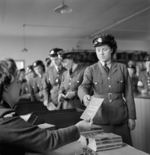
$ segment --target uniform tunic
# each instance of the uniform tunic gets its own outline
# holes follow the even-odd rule
[[[85,69],[87,66],[82,64],[78,64],[75,70],[71,73],[68,71],[64,72],[62,78],[62,82],[59,93],[67,94],[69,92],[75,92],[75,97],[72,99],[67,99],[66,101],[69,109],[70,108],[85,108],[81,103],[81,102],[77,94],[78,88],[82,82],[83,81],[83,77]]]
[[[52,102],[56,105],[58,105],[58,94],[60,87],[62,76],[63,72],[67,70],[63,67],[60,67],[62,68],[58,71],[57,71],[55,66],[49,66],[46,73],[46,77],[44,85],[44,99],[48,101],[48,102]]]
[[[148,89],[146,90],[150,91],[150,73],[149,73],[146,71],[142,71],[139,76],[139,81],[141,81],[143,85],[142,87],[138,86],[138,90],[141,91],[143,89]]]
[[[30,92],[29,83],[27,81],[25,82],[21,85],[21,93],[20,98],[23,99],[29,99],[31,96]]]
[[[41,155],[46,155],[51,153],[49,152],[63,145],[67,144],[76,140],[79,138],[79,132],[76,126],[70,126],[70,127],[52,131],[47,130],[38,128],[37,126],[33,126],[27,122],[26,122],[21,118],[18,115],[14,110],[10,108],[8,104],[5,101],[1,107],[0,105],[0,154],[3,155],[25,155],[25,153],[31,153]]]
[[[135,105],[132,91],[131,80],[126,67],[124,64],[113,62],[112,63],[109,73],[106,72],[104,68],[100,62],[97,63],[92,65],[88,67],[85,71],[83,82],[79,88],[78,93],[79,97],[82,102],[84,95],[89,94],[89,90],[93,89],[94,93],[94,96],[97,97],[104,98],[104,100],[101,107],[98,112],[96,117],[94,119],[94,123],[108,126],[111,125],[118,125],[126,123],[127,124],[129,118],[132,119],[136,119]]]
[[[42,76],[43,77],[36,76],[38,77],[33,78],[32,83],[31,85],[30,83],[30,87],[31,97],[33,101],[39,101],[43,102],[44,100],[44,84],[46,83],[44,83],[46,76],[45,72]]]

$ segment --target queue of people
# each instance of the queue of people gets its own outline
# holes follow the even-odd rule
[[[11,144],[7,141],[7,137],[1,135],[1,132],[5,134],[14,131],[16,136],[11,137],[14,142],[14,146],[22,146],[20,151],[47,152],[67,143],[79,138],[79,131],[92,129],[91,128],[92,123],[100,125],[105,132],[118,134],[122,136],[123,142],[132,145],[132,141],[130,131],[134,129],[136,125],[135,121],[136,119],[136,112],[134,98],[134,93],[146,93],[150,92],[150,56],[145,57],[145,62],[146,70],[141,72],[138,77],[136,73],[136,67],[134,63],[128,63],[127,65],[116,62],[113,58],[118,46],[114,36],[108,34],[104,34],[97,36],[93,39],[93,43],[98,61],[93,64],[84,64],[77,61],[74,53],[66,52],[60,48],[54,48],[49,51],[49,55],[46,59],[46,68],[42,60],[37,60],[25,69],[25,78],[19,78],[21,71],[18,73],[16,65],[13,59],[0,60],[0,122],[2,125],[4,120],[11,119],[8,124],[0,126],[0,145],[2,140],[9,144]],[[85,109],[89,104],[92,96],[105,99],[92,122],[90,120],[82,121],[71,127],[53,132],[43,131],[36,127],[34,127],[21,120],[12,107],[17,103],[19,99],[29,99],[32,101],[40,101],[46,106],[48,110],[53,110],[77,108]],[[4,131],[5,126],[12,126],[11,130]],[[3,144],[2,149],[7,152],[7,145]],[[40,140],[45,136],[44,142]],[[15,151],[13,147],[9,150]],[[14,88],[17,92],[12,92]],[[27,136],[27,141],[23,138]],[[6,118],[8,113],[10,117]],[[23,129],[23,133],[19,131]],[[32,138],[37,136],[37,139]],[[57,138],[52,139],[53,136]]]

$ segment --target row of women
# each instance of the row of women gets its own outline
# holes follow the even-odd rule
[[[46,78],[42,78],[44,82],[43,88],[44,92],[44,104],[47,105],[53,103],[58,108],[62,107],[67,108],[88,106],[92,97],[104,98],[103,102],[94,119],[91,122],[90,120],[82,121],[70,127],[63,129],[51,131],[42,130],[35,126],[31,125],[20,118],[12,107],[18,102],[20,93],[21,87],[17,73],[17,68],[13,60],[6,60],[0,61],[0,154],[24,154],[27,152],[31,152],[37,154],[47,154],[51,151],[63,145],[78,139],[79,137],[79,131],[82,131],[91,129],[92,123],[100,125],[106,133],[114,133],[122,136],[123,142],[132,145],[130,130],[134,129],[136,125],[135,121],[136,117],[135,105],[130,76],[125,64],[118,63],[112,60],[117,48],[117,44],[115,38],[109,34],[103,34],[94,38],[93,42],[97,56],[99,60],[98,62],[90,66],[86,66],[76,63],[71,53],[63,53],[63,51],[54,49],[50,51],[51,61],[55,63],[48,68],[46,74],[40,74],[42,71],[42,65],[38,65],[40,61],[35,62],[32,66],[39,77],[43,77],[46,76]],[[53,96],[57,95],[57,99]],[[144,86],[144,82],[142,81]]]

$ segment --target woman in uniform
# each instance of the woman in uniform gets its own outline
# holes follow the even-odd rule
[[[91,99],[89,92],[89,90],[93,90],[95,97],[104,98],[104,100],[96,116],[93,121],[96,124],[100,124],[105,132],[111,132],[122,136],[124,142],[130,145],[132,145],[130,130],[133,130],[135,127],[135,121],[136,117],[135,106],[132,89],[131,81],[126,65],[119,63],[113,61],[113,56],[117,49],[117,44],[114,37],[109,34],[103,34],[94,38],[93,42],[95,48],[96,54],[99,60],[98,62],[90,66],[85,70],[83,82],[82,83],[78,90],[78,95],[85,106],[89,106],[88,105]]]
[[[145,57],[145,64],[146,70],[142,71],[141,72],[139,76],[138,87],[139,92],[142,92],[140,93],[145,94],[150,93],[150,55],[149,55]]]
[[[45,67],[44,63],[40,60],[35,61],[32,65],[34,70],[37,75],[34,79],[34,83],[32,88],[31,89],[32,96],[36,102],[37,101],[44,102],[44,81],[46,76],[45,71]]]
[[[134,93],[139,93],[137,84],[138,82],[138,76],[136,74],[136,66],[133,64],[128,64],[127,67],[129,74],[131,78],[132,89]]]
[[[76,140],[80,137],[80,136],[79,132],[83,131],[90,130],[92,125],[92,122],[86,121],[81,121],[78,123],[69,127],[57,130],[50,131],[50,130],[41,129],[36,126],[34,126],[25,121],[21,118],[19,116],[16,112],[12,107],[18,102],[21,86],[19,79],[17,75],[17,67],[14,60],[12,59],[8,59],[10,60],[1,60],[0,63],[0,154],[3,155],[24,155],[31,154],[46,155],[50,154],[50,151],[57,149],[57,148],[67,144]]]
[[[32,92],[31,94],[31,88],[33,88],[34,84],[34,78],[37,76],[34,70],[33,69],[32,65],[30,65],[26,67],[25,78],[26,78],[26,82],[22,84],[21,88],[21,92],[20,99],[30,99],[32,102],[34,99],[33,100],[31,96]]]
[[[55,48],[50,50],[49,55],[51,60],[51,64],[47,69],[46,74],[46,78],[44,86],[45,86],[44,89],[44,97],[45,99],[44,104],[47,105],[48,109],[51,110],[59,109],[58,104],[58,94],[60,87],[62,76],[63,72],[67,70],[62,66],[61,61],[61,59],[57,56],[64,51],[62,50],[64,49],[56,48]],[[53,108],[52,106],[53,104]]]
[[[69,53],[64,53],[61,55],[59,56],[61,57],[63,66],[68,70],[64,72],[62,77],[62,81],[59,93],[58,99],[59,105],[62,104],[62,108],[64,109],[79,108],[85,108],[81,103],[79,99],[77,94],[78,88],[82,82],[83,81],[83,77],[84,71],[87,66],[82,64],[79,64],[76,60],[76,53],[68,52]]]

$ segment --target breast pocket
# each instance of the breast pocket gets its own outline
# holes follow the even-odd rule
[[[116,83],[117,85],[116,84],[117,88],[117,89],[119,92],[124,90],[124,87],[125,83],[123,78],[119,78],[121,79],[118,79]]]
[[[81,81],[80,80],[76,80],[73,84],[72,82],[72,90],[77,90],[79,86],[81,83]]]
[[[103,81],[104,80],[101,79],[93,81],[93,87],[96,93],[98,93],[98,94],[103,92]]]

